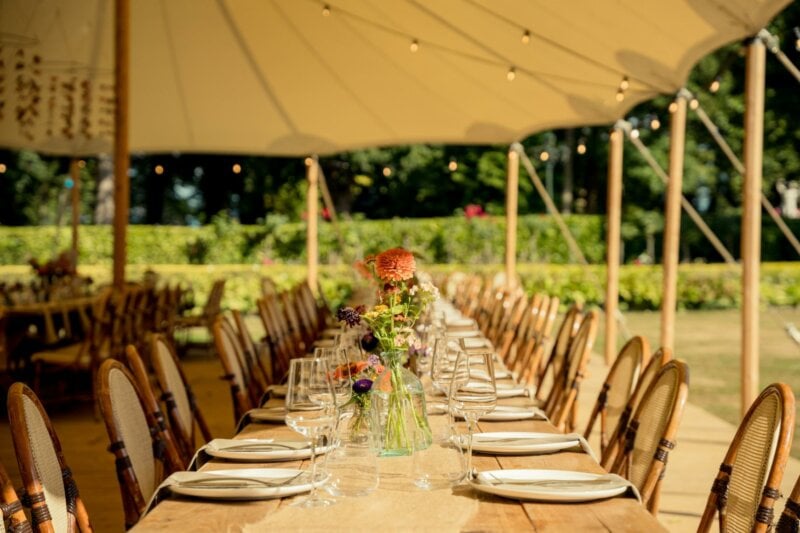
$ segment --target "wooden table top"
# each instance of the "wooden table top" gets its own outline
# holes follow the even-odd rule
[[[168,530],[202,532],[275,531],[536,531],[571,531],[658,532],[667,530],[639,503],[629,496],[585,503],[552,504],[511,500],[477,492],[467,486],[427,491],[416,488],[411,481],[411,457],[379,458],[381,475],[380,486],[371,496],[355,498],[339,498],[334,506],[309,510],[290,507],[291,498],[246,502],[225,502],[174,498],[161,503],[140,521],[133,530],[137,533]],[[518,468],[573,470],[602,474],[603,470],[588,454],[569,451],[544,455],[508,456],[474,455],[473,464],[479,471]],[[528,420],[508,422],[480,422],[480,431],[532,431],[557,432],[549,422]],[[235,438],[300,438],[289,427],[273,424],[250,424]],[[265,467],[298,468],[306,462],[254,463],[246,464],[212,460],[200,470]],[[499,404],[520,404],[524,399],[501,400]]]

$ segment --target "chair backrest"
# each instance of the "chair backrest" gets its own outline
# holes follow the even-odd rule
[[[779,519],[775,528],[775,533],[797,533],[800,529],[800,477],[799,477],[786,501],[784,509]]]
[[[793,436],[795,412],[795,398],[790,387],[782,382],[768,385],[753,403],[740,424],[713,484],[699,527],[698,532],[709,531],[715,514],[719,513],[720,530],[727,532],[765,532],[771,528],[775,501],[780,497],[779,491]]]
[[[653,514],[657,513],[660,489],[660,481],[663,477],[668,457],[669,451],[675,447],[677,430],[681,420],[684,406],[688,395],[688,368],[685,362],[674,360],[662,366],[655,378],[645,393],[628,427],[623,450],[617,457],[611,471],[627,477],[639,491],[643,502]]]
[[[165,473],[170,474],[175,471],[185,469],[188,463],[187,458],[183,457],[171,429],[168,425],[154,391],[151,380],[144,363],[134,345],[128,345],[125,351],[128,368],[133,376],[141,394],[145,410],[151,414],[151,418],[156,421],[157,426],[151,428],[151,432],[156,432],[159,436],[164,445]]]
[[[25,514],[12,482],[4,466],[0,462],[0,504],[0,513],[2,513],[2,518],[0,521],[0,532],[10,531],[16,533],[32,533],[32,528]],[[5,527],[8,523],[8,529]]]
[[[562,370],[557,373],[553,391],[545,406],[545,410],[559,429],[571,431],[574,427],[576,415],[576,404],[581,382],[582,382],[595,340],[599,318],[597,311],[590,311],[582,318],[580,326],[571,343],[568,351],[562,362]]]
[[[153,334],[151,341],[151,358],[157,381],[162,392],[162,400],[165,404],[168,418],[175,438],[184,460],[188,460],[194,454],[196,441],[195,422],[200,430],[202,438],[206,441],[211,440],[211,435],[205,420],[196,403],[193,393],[172,347],[163,335]]]
[[[239,338],[245,351],[245,354],[251,366],[251,374],[255,379],[253,380],[260,390],[258,391],[259,395],[263,394],[265,387],[271,383],[269,372],[261,356],[261,349],[264,344],[258,344],[254,341],[249,329],[240,311],[234,309],[231,313]]]
[[[88,515],[81,500],[70,470],[65,461],[59,440],[41,403],[32,390],[22,383],[13,383],[8,394],[8,408],[9,422],[20,472],[23,481],[25,496],[31,503],[31,517],[33,525],[38,531],[51,532],[91,531]]]
[[[601,454],[607,445],[610,431],[617,426],[623,411],[635,387],[642,369],[649,360],[650,356],[649,344],[643,336],[634,336],[623,346],[610,369],[602,386],[585,431],[584,435],[588,440],[598,416],[600,420],[600,445]]]
[[[547,361],[541,370],[537,369],[537,398],[544,399],[543,386],[548,371],[551,373],[553,381],[552,385],[555,387],[556,383],[557,374],[562,367],[564,359],[568,352],[571,343],[580,326],[580,323],[583,316],[581,306],[574,304],[568,310],[565,315],[557,333]]]
[[[246,375],[236,351],[236,338],[223,324],[223,317],[218,317],[214,322],[212,329],[216,350],[219,357],[225,373],[223,377],[229,382],[232,399],[234,414],[234,422],[238,421],[252,406],[247,387]]]

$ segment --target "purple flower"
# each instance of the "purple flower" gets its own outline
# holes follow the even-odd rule
[[[343,307],[338,310],[337,315],[338,320],[343,321],[350,327],[353,327],[359,324],[361,320],[359,313],[354,309],[350,307]]]
[[[369,379],[360,379],[355,381],[352,388],[355,393],[359,394],[363,394],[369,392],[372,386],[373,381]]]
[[[375,354],[370,354],[367,359],[369,365],[373,367],[379,364],[380,364],[380,358]]]

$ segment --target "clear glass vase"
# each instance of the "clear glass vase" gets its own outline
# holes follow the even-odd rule
[[[431,430],[427,419],[424,389],[420,379],[413,373],[404,367],[407,357],[406,352],[398,350],[381,353],[381,359],[386,370],[373,386],[372,399],[373,407],[377,414],[381,430],[381,456],[397,456],[410,455],[416,450],[426,449],[432,442]]]
[[[348,497],[369,495],[379,486],[378,456],[380,452],[380,428],[376,413],[371,407],[371,398],[368,394],[363,401],[357,401],[344,408],[339,417],[334,444],[335,448],[326,455],[326,467],[329,477],[325,488],[331,495]]]

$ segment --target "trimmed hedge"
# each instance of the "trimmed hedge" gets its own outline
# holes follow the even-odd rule
[[[291,265],[255,266],[251,265],[153,265],[152,269],[158,273],[163,281],[180,282],[194,290],[197,305],[202,305],[214,279],[227,278],[224,306],[250,311],[255,309],[255,300],[260,294],[260,280],[262,276],[271,277],[282,289],[305,278],[306,267]],[[597,265],[584,266],[521,264],[518,270],[528,292],[540,291],[558,295],[564,305],[577,301],[600,306],[604,301],[605,267]],[[741,297],[740,268],[723,265],[686,264],[680,266],[678,284],[678,305],[686,309],[723,309],[738,307]],[[655,310],[661,305],[662,278],[660,266],[624,265],[620,275],[620,301],[622,309]],[[800,263],[764,263],[761,272],[761,299],[764,304],[778,306],[800,306]],[[320,277],[326,297],[333,308],[337,308],[350,296],[357,281],[351,267],[322,265]],[[423,268],[433,273],[464,271],[490,275],[502,270],[501,265],[429,265]],[[0,282],[30,279],[31,269],[25,266],[0,266]],[[80,274],[92,276],[98,284],[110,282],[110,268],[105,265],[83,265],[79,267]],[[140,279],[148,266],[130,265],[127,270],[128,279]]]
[[[261,264],[278,263],[301,264],[305,262],[306,224],[271,218],[262,226],[244,226],[218,216],[212,225],[200,227],[131,225],[128,232],[128,263],[136,265],[153,264]],[[331,223],[321,224],[319,234],[321,263],[349,263],[365,255],[401,244],[418,253],[429,263],[450,263],[481,264],[502,262],[504,256],[505,220],[501,217],[472,218],[451,217],[447,218],[340,221],[344,240],[343,250]],[[57,249],[69,247],[70,228],[38,227],[0,227],[0,264],[25,264],[30,257],[48,260]],[[566,263],[570,261],[568,249],[555,224],[549,217],[537,215],[520,216],[518,227],[518,249],[520,262]],[[602,262],[605,251],[602,216],[573,216],[566,219],[589,262]],[[112,231],[110,227],[85,225],[80,228],[80,264],[110,264],[112,255]]]

